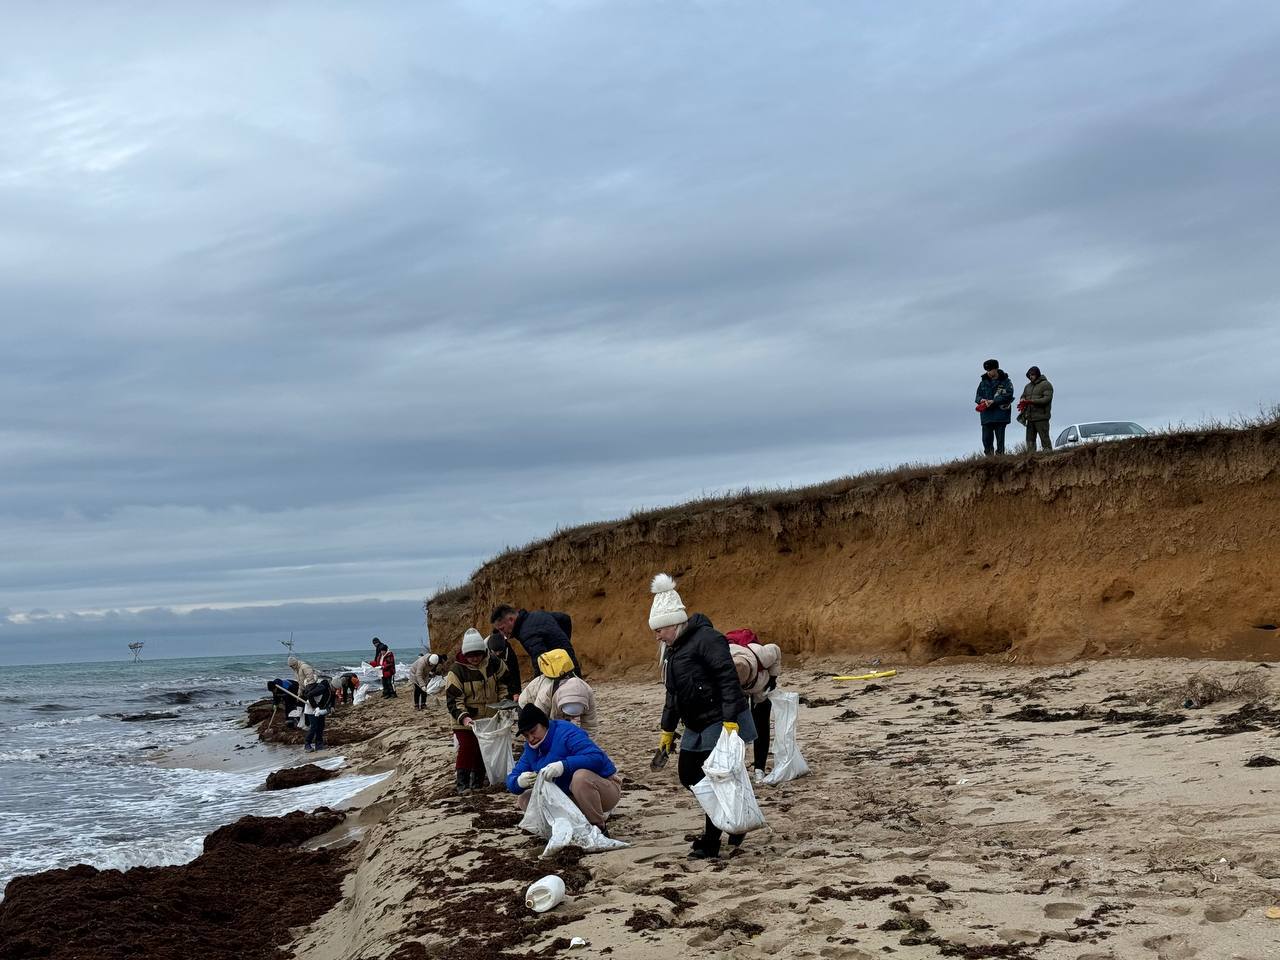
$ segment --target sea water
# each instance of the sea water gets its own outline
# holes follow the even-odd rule
[[[263,748],[243,725],[245,704],[266,697],[268,679],[292,676],[281,654],[124,662],[0,667],[0,893],[14,876],[82,863],[105,869],[184,863],[200,854],[205,834],[248,813],[269,816],[339,804],[383,777],[346,775],[323,783],[281,791],[259,791],[269,771],[306,762],[300,748]],[[306,653],[304,657],[323,674],[357,665],[368,652]],[[173,747],[180,748],[176,760],[163,761]]]

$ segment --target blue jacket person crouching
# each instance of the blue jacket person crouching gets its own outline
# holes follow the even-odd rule
[[[523,752],[507,779],[507,790],[519,796],[517,807],[523,811],[528,804],[531,788],[539,777],[551,780],[572,798],[589,822],[604,831],[607,817],[620,800],[621,786],[616,767],[606,754],[583,729],[570,722],[550,719],[540,708],[531,704],[521,709],[517,731],[527,739]]]

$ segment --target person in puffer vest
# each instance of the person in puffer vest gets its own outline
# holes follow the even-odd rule
[[[554,720],[576,721],[586,731],[596,730],[597,718],[593,689],[578,676],[571,659],[565,650],[549,650],[539,657],[537,663],[540,673],[529,682],[520,694],[519,701],[521,707],[533,704]]]
[[[776,688],[781,666],[781,650],[776,644],[761,644],[757,643],[739,644],[730,644],[730,649],[739,681],[749,702],[756,735],[753,745],[754,757],[754,776],[756,783],[764,780],[770,742],[771,701],[768,694]]]

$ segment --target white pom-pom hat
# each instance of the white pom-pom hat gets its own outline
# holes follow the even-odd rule
[[[649,621],[650,628],[656,630],[663,627],[681,624],[688,620],[686,609],[677,591],[674,579],[666,573],[660,573],[651,581],[651,591],[654,595]]]
[[[465,633],[462,641],[461,650],[462,654],[481,653],[487,651],[487,642],[480,632],[473,628],[469,628]]]

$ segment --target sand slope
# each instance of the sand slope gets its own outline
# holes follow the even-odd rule
[[[598,686],[603,732],[599,738],[630,783],[611,829],[632,848],[554,863],[574,895],[541,919],[524,910],[521,891],[548,866],[536,859],[542,844],[517,832],[510,797],[497,792],[460,799],[452,796],[451,752],[442,703],[415,715],[408,698],[370,704],[360,722],[385,731],[345,753],[397,771],[377,801],[358,814],[365,827],[342,903],[301,936],[295,950],[307,958],[550,956],[562,951],[572,935],[591,941],[583,956],[851,957],[1203,958],[1268,957],[1280,926],[1263,915],[1280,894],[1279,811],[1280,767],[1245,767],[1247,759],[1266,752],[1280,760],[1280,713],[1228,703],[1188,711],[1124,700],[1145,683],[1175,686],[1197,669],[1212,677],[1271,671],[1251,664],[1157,660],[1085,663],[1054,671],[976,663],[934,664],[877,684],[835,685],[827,676],[852,662],[791,664],[783,685],[806,695],[799,730],[813,776],[759,792],[772,829],[751,836],[738,856],[710,864],[686,861],[687,836],[701,821],[692,798],[675,784],[674,764],[657,774],[647,767],[656,736],[659,691],[654,677],[637,675]]]

